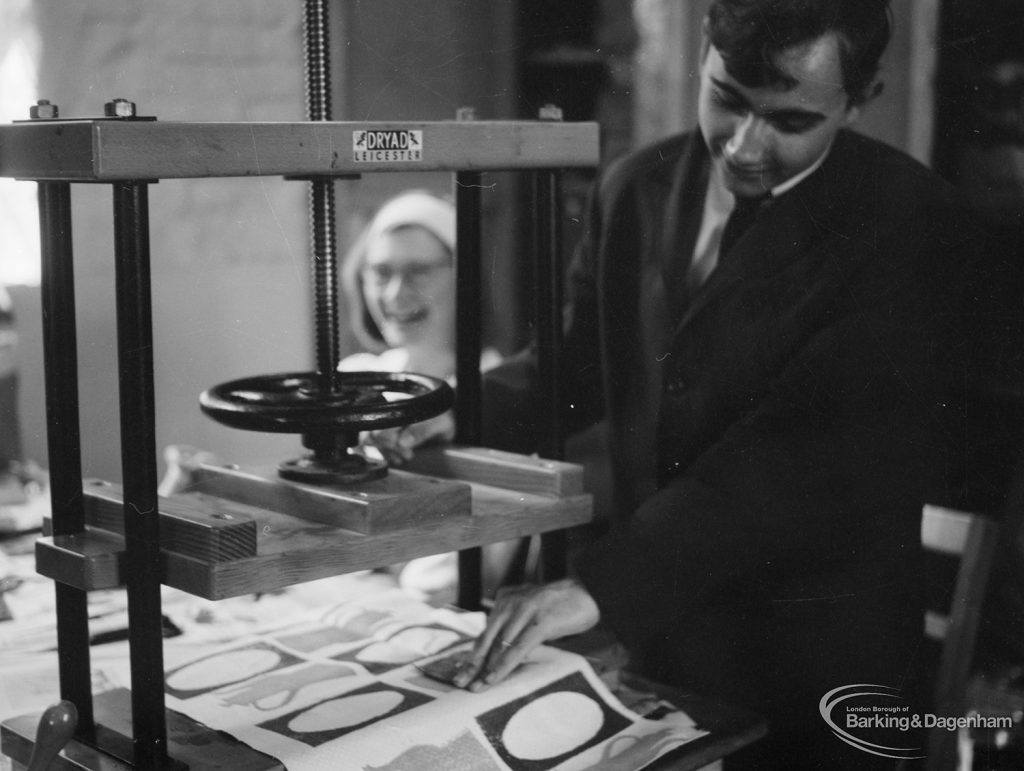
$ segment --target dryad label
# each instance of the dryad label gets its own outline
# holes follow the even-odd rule
[[[353,130],[353,161],[358,162],[367,162],[422,161],[423,139],[421,130],[397,129],[383,129],[379,130]]]

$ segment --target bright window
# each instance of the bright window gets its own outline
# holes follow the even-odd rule
[[[32,0],[4,0],[0,5],[0,124],[28,118],[29,106],[36,102],[39,43],[32,12]],[[35,184],[0,177],[0,285],[38,284],[40,272],[38,221]]]

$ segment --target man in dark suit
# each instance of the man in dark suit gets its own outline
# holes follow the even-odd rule
[[[962,413],[957,308],[963,246],[973,245],[950,187],[906,155],[847,130],[877,90],[877,67],[890,35],[886,0],[717,0],[704,23],[698,132],[670,138],[612,164],[598,181],[573,273],[572,299],[565,341],[566,415],[570,431],[607,416],[617,493],[615,520],[606,536],[582,549],[569,580],[502,591],[461,683],[478,690],[505,677],[538,643],[604,624],[631,650],[631,666],[647,677],[757,710],[771,721],[769,740],[729,762],[728,768],[864,768],[891,761],[838,740],[819,713],[819,700],[836,687],[869,683],[908,697],[922,633],[917,561],[922,503],[949,501]],[[485,383],[486,440],[509,449],[531,451],[536,375],[529,353],[490,373]]]

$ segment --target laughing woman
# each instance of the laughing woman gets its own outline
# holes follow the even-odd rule
[[[346,357],[339,366],[340,370],[408,371],[451,380],[455,370],[455,298],[454,257],[456,228],[454,205],[426,191],[414,190],[402,193],[383,204],[347,254],[342,269],[342,280],[353,331],[367,351]],[[489,348],[482,356],[482,369],[498,364],[498,354]]]

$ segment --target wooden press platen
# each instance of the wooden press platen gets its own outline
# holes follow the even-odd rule
[[[581,466],[475,447],[436,447],[422,450],[406,470],[391,469],[385,478],[347,487],[303,484],[279,479],[275,467],[197,466],[190,491],[160,499],[160,535],[165,568],[163,584],[212,600],[279,589],[296,583],[402,562],[424,555],[464,549],[583,524],[591,520],[591,495],[584,493]],[[86,534],[41,538],[37,547],[37,570],[47,577],[88,590],[112,588],[124,585],[124,521],[122,486],[89,478],[84,481]]]
[[[212,600],[273,590],[301,582],[582,524],[591,519],[591,498],[582,491],[581,468],[568,464],[467,446],[422,451],[412,466],[352,487],[316,486],[282,480],[272,468],[199,466],[189,491],[158,500],[159,558],[145,569],[130,544],[139,543],[132,517],[153,517],[138,501],[155,500],[155,458],[126,459],[125,488],[100,480],[81,479],[77,411],[77,388],[70,222],[70,183],[112,183],[116,218],[129,223],[116,233],[118,267],[138,271],[143,293],[118,299],[120,316],[143,318],[144,326],[119,331],[119,353],[144,359],[128,361],[129,384],[121,388],[122,433],[125,414],[140,414],[144,449],[153,438],[152,377],[145,336],[148,325],[148,241],[145,184],[164,179],[266,176],[312,178],[394,171],[451,171],[460,183],[486,171],[533,171],[553,178],[561,169],[596,166],[599,159],[598,125],[551,120],[523,121],[184,123],[116,116],[100,119],[58,120],[43,108],[39,119],[0,127],[0,176],[39,181],[44,265],[43,292],[51,482],[54,493],[54,534],[37,542],[37,570],[58,582],[58,604],[83,614],[85,604],[68,594],[129,584],[129,597],[143,597],[136,571],[157,570],[160,582]],[[104,699],[97,698],[94,724],[86,650],[84,671],[76,672],[62,641],[61,695],[85,708],[95,738],[71,742],[83,762],[65,768],[123,768],[107,747],[128,744],[118,757],[133,755],[123,706],[108,715]],[[162,688],[130,695],[136,764],[165,767],[163,729],[146,716],[162,708]],[[132,622],[132,681],[162,682],[162,672],[146,670],[147,652],[159,659],[159,629],[137,636]],[[27,765],[36,720],[18,719],[3,725],[3,752]],[[368,137],[403,136],[414,145],[412,153],[369,152]],[[170,756],[182,759],[174,744],[195,745],[189,730],[175,728],[182,717],[168,713]],[[84,615],[57,633],[83,643]],[[211,767],[202,753],[185,761],[192,768]],[[71,308],[70,323],[45,310]],[[542,184],[547,212],[558,197]],[[551,296],[548,316],[557,320],[557,295]],[[159,605],[145,615],[159,616]]]

